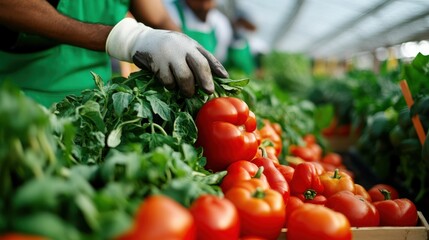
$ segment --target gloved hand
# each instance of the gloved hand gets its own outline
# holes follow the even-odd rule
[[[192,96],[195,92],[196,84],[209,94],[214,92],[214,86],[212,74],[219,77],[228,77],[228,74],[222,65],[211,53],[207,52],[204,48],[191,38],[181,33],[163,30],[156,30],[142,24],[131,18],[125,18],[114,26],[107,39],[106,46],[106,50],[109,55],[119,60],[130,62],[134,62],[138,67],[148,69],[155,73],[157,78],[162,81],[166,88],[171,89],[177,86],[185,96]]]

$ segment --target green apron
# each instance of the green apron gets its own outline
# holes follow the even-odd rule
[[[0,51],[0,83],[4,81],[9,81],[18,86],[28,95],[44,106],[48,107],[61,100],[66,96],[72,94],[79,95],[83,89],[91,89],[95,87],[90,71],[94,72],[102,77],[105,82],[111,79],[111,65],[109,56],[104,52],[98,52],[68,45],[61,44],[48,49],[32,53],[10,53]],[[56,9],[61,13],[75,19],[91,23],[100,23],[108,25],[113,25],[123,19],[129,8],[129,0],[61,0]]]
[[[213,54],[215,54],[214,53],[216,49],[217,41],[214,29],[208,33],[200,32],[201,31],[192,30],[188,28],[186,22],[183,9],[183,2],[179,1],[175,1],[176,8],[177,8],[182,25],[182,31],[187,35],[198,42],[200,44],[208,51]]]
[[[250,49],[249,43],[248,41],[243,39],[239,39],[237,43],[233,44],[229,47],[228,52],[227,59],[224,65],[228,69],[234,69],[242,71],[246,74],[249,75],[253,74],[256,68],[256,64],[253,56]]]

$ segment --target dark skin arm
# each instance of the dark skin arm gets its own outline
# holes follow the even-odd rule
[[[15,30],[31,33],[53,39],[59,42],[98,51],[105,51],[105,45],[107,37],[113,27],[99,24],[91,24],[85,23],[72,19],[61,14],[47,2],[44,0],[0,0],[0,24],[7,26]]]
[[[177,26],[171,18],[164,6],[162,0],[135,0],[131,2],[131,6],[130,10],[132,14],[137,20],[146,24],[147,25],[157,29],[163,29],[177,31],[181,31],[180,27]]]
[[[73,19],[61,14],[45,0],[0,0],[0,24],[7,26],[14,30],[31,33],[52,39],[58,42],[98,51],[105,51],[106,40],[113,27],[108,25],[84,23]],[[144,0],[135,0],[131,2],[131,11],[137,20],[155,28],[161,28],[173,30],[179,30],[170,17],[164,7],[162,1]]]

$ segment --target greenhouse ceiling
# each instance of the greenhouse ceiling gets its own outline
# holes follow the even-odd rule
[[[219,6],[227,9],[226,13],[231,16],[237,13],[241,13],[257,26],[257,30],[251,33],[247,33],[253,48],[261,52],[275,50],[297,53],[303,53],[316,58],[327,58],[331,57],[344,58],[360,52],[374,51],[381,47],[389,47],[411,41],[415,41],[414,50],[429,51],[428,42],[423,40],[429,39],[429,0],[221,0]]]

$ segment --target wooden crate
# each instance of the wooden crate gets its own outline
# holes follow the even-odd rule
[[[422,213],[418,211],[419,220],[417,226],[411,227],[364,227],[358,228],[354,227],[352,228],[353,240],[429,240],[429,227],[428,223]],[[283,230],[278,239],[279,240],[287,240],[286,233],[287,229],[283,229]]]

